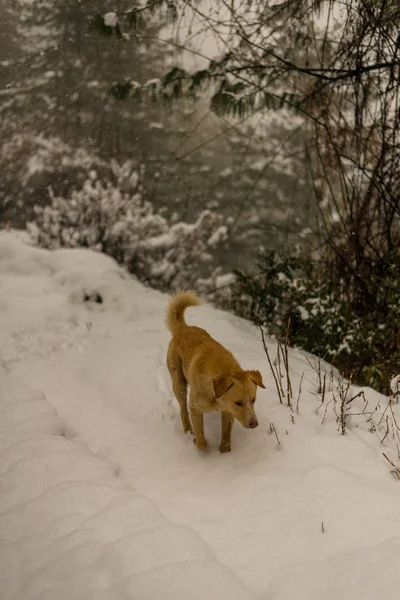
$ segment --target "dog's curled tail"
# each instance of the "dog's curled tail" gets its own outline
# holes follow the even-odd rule
[[[192,291],[180,291],[171,300],[166,311],[166,326],[173,336],[181,327],[187,326],[184,318],[184,312],[187,307],[196,306],[200,306],[200,301],[196,293]]]

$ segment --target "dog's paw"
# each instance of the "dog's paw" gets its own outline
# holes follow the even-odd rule
[[[206,450],[207,448],[207,441],[204,439],[199,439],[201,440],[194,439],[194,443],[198,449],[202,450]]]
[[[227,453],[231,451],[231,445],[229,444],[230,445],[225,444],[221,444],[219,449],[221,453]]]

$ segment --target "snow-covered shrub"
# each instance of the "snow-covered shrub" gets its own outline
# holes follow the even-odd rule
[[[120,166],[113,164],[114,182],[105,183],[98,180],[94,171],[80,189],[73,191],[69,198],[52,195],[50,206],[35,208],[35,220],[28,227],[35,243],[45,248],[76,247],[86,247],[109,254],[141,280],[153,287],[163,290],[174,290],[184,287],[196,286],[198,277],[211,278],[214,268],[213,256],[217,249],[226,240],[227,227],[222,216],[210,211],[203,211],[194,223],[174,222],[159,212],[155,212],[152,204],[144,199],[142,186],[143,172],[133,172],[130,165]]]
[[[141,243],[137,251],[129,262],[130,270],[153,287],[164,290],[173,290],[188,287],[197,287],[198,277],[205,276],[211,278],[214,270],[214,255],[220,245],[226,240],[227,230],[223,216],[205,209],[194,223],[177,222],[169,224],[167,220],[157,215],[158,219],[162,220],[164,231],[147,237]]]
[[[240,315],[264,327],[269,334],[281,338],[285,336],[290,318],[290,343],[333,362],[348,377],[351,373],[355,381],[387,392],[390,376],[398,370],[400,362],[400,281],[394,277],[381,283],[381,291],[376,297],[376,301],[367,312],[361,312],[354,291],[347,286],[344,278],[325,265],[321,268],[321,263],[307,261],[297,252],[287,256],[274,251],[261,254],[256,275],[238,271],[236,283],[231,287],[232,300],[231,308]]]
[[[33,216],[34,206],[43,206],[50,203],[49,190],[52,189],[56,195],[68,195],[73,188],[79,188],[87,177],[88,172],[95,169],[98,174],[105,174],[110,172],[110,166],[89,151],[82,148],[74,148],[67,144],[57,137],[47,137],[26,131],[20,133],[16,133],[3,141],[0,156],[0,171],[3,175],[0,179],[0,210],[2,225],[6,224],[22,228]]]
[[[205,297],[216,306],[222,309],[229,310],[232,308],[233,298],[233,291],[235,288],[236,278],[235,274],[231,272],[227,273],[223,273],[221,268],[217,267],[209,278],[201,278],[197,280],[196,290],[204,297]]]

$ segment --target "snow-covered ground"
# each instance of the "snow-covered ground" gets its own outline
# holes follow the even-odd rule
[[[320,600],[375,600],[380,595],[387,600],[399,600],[397,568],[400,550],[400,483],[393,475],[382,451],[397,464],[397,404],[380,418],[389,401],[371,390],[348,405],[348,434],[341,436],[336,419],[340,403],[332,401],[327,364],[327,392],[323,406],[316,388],[316,374],[302,352],[290,352],[291,379],[296,404],[300,380],[304,372],[298,413],[280,404],[257,330],[244,321],[206,306],[187,310],[187,321],[202,326],[234,352],[244,367],[261,370],[267,389],[259,390],[256,410],[261,425],[253,432],[234,425],[232,453],[221,455],[218,450],[219,418],[215,413],[205,419],[209,451],[201,454],[181,429],[178,407],[172,395],[164,358],[169,337],[163,323],[167,297],[132,280],[109,258],[84,250],[45,251],[30,247],[15,233],[0,233],[0,595],[2,600],[106,599],[165,600],[217,599]],[[83,302],[85,296],[100,294],[104,302]],[[275,343],[268,341],[271,356],[276,357]],[[359,391],[351,388],[349,398]]]

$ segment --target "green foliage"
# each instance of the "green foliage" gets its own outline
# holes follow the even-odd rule
[[[197,71],[191,76],[191,91],[203,90],[207,89],[211,81],[211,75],[210,71],[206,69],[201,70]]]
[[[175,66],[173,69],[166,73],[162,80],[158,89],[163,100],[168,103],[183,97],[187,95],[188,93],[190,78],[185,70]],[[156,95],[154,99],[159,99]]]
[[[141,99],[142,95],[142,86],[136,81],[127,80],[123,82],[114,82],[110,89],[110,93],[115,100],[121,101],[125,100],[129,98]]]
[[[266,91],[262,88],[239,81],[230,82],[224,77],[218,84],[218,89],[210,98],[210,108],[218,116],[228,116],[241,119],[263,109],[276,111],[283,108],[287,108],[296,111],[301,110],[302,98],[297,94],[288,92],[279,94]],[[142,84],[142,90],[151,91],[150,97],[154,101],[162,100],[169,105],[179,100],[196,98],[216,84],[216,76],[212,69],[203,69],[191,74],[179,67],[174,67],[164,75],[162,79],[155,84],[155,80]],[[130,94],[131,88],[129,82],[116,82],[111,85],[110,92],[116,100],[125,100]],[[139,91],[139,84],[137,84],[137,98],[142,95]]]
[[[135,30],[143,29],[145,26],[145,19],[142,13],[143,12],[138,12],[137,8],[134,8],[126,14],[126,22],[129,28]]]
[[[333,275],[334,265],[322,272],[319,264],[307,261],[298,253],[283,255],[275,251],[262,253],[258,263],[259,270],[256,275],[243,272],[237,272],[237,281],[233,291],[232,308],[239,314],[264,327],[269,334],[283,339],[290,319],[290,343],[333,362],[346,376],[353,374],[355,381],[386,392],[390,376],[400,367],[400,281],[397,275],[389,278],[380,284],[381,293],[366,313],[357,295],[348,289],[345,275]],[[400,270],[400,260],[398,256],[396,270]]]

